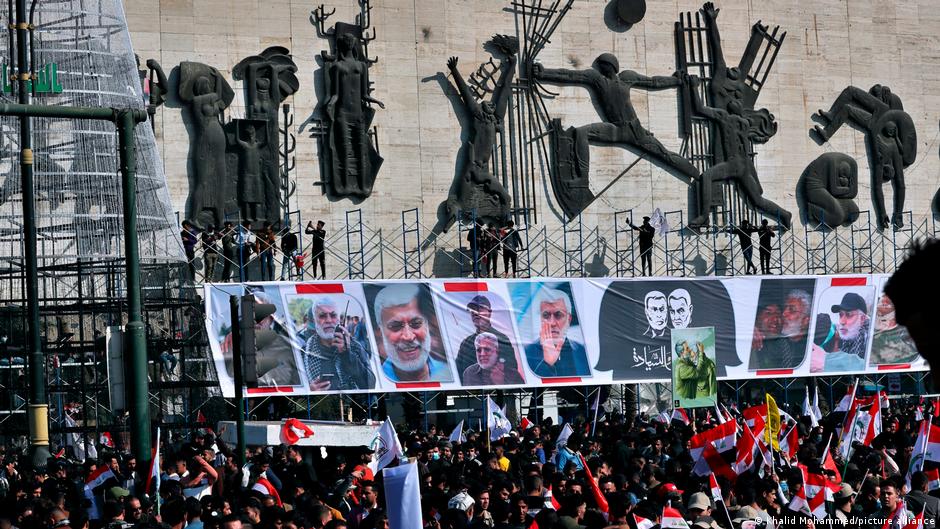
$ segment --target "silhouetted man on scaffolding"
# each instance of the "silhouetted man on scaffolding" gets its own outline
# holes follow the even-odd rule
[[[639,232],[639,245],[641,261],[641,274],[644,275],[652,276],[652,262],[651,262],[653,243],[653,239],[655,234],[655,229],[650,223],[650,217],[644,215],[642,224],[639,227],[633,224],[632,221],[628,221],[629,226],[634,230]]]
[[[311,255],[312,253],[312,271],[315,280],[317,277],[317,264],[319,263],[321,270],[321,278],[325,280],[326,276],[325,265],[325,242],[326,232],[324,228],[325,224],[323,220],[319,220],[314,228],[312,221],[309,221],[304,233],[312,236]]]
[[[728,232],[738,236],[745,262],[746,269],[744,274],[757,274],[757,269],[752,260],[753,250],[753,243],[752,236],[758,229],[750,224],[749,219],[742,219],[740,225],[736,226],[732,225],[728,230]]]
[[[772,239],[777,235],[773,232],[781,230],[780,226],[770,226],[767,219],[763,219],[760,226],[757,230],[759,241],[759,255],[761,267],[761,273],[765,275],[771,275],[770,262],[772,247]]]

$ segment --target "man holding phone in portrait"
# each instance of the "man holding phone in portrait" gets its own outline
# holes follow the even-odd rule
[[[322,297],[315,300],[307,313],[306,323],[310,332],[303,351],[303,360],[312,391],[373,389],[375,385],[375,377],[369,366],[368,354],[359,341],[355,340],[341,323],[341,319],[346,314],[339,314],[336,302],[328,297]]]

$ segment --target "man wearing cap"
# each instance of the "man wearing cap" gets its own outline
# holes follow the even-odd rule
[[[341,315],[337,307],[337,302],[332,297],[324,296],[315,300],[307,313],[306,319],[308,331],[312,330],[304,347],[302,357],[311,389],[315,391],[371,389],[375,388],[375,376],[370,368],[369,356],[361,343],[353,338],[340,322]]]
[[[521,384],[525,382],[516,369],[508,369],[505,364],[500,362],[498,357],[499,339],[493,334],[486,332],[477,335],[475,342],[477,362],[466,369],[461,375],[463,386],[484,386],[510,384]]]
[[[855,501],[855,492],[849,483],[843,483],[839,491],[834,495],[835,513],[835,519],[843,525],[848,525],[850,518],[852,518],[852,512]]]
[[[924,512],[924,529],[934,529],[938,515],[940,515],[940,498],[935,497],[927,494],[928,490],[929,478],[922,470],[911,474],[911,492],[906,496],[907,506],[914,513]]]
[[[860,294],[852,292],[845,294],[839,304],[831,306],[831,313],[838,316],[838,322],[835,327],[839,335],[839,350],[826,354],[824,368],[825,372],[852,371],[863,370],[867,346],[869,323],[867,304]]]
[[[470,495],[465,492],[461,492],[449,499],[447,506],[449,510],[458,511],[466,516],[466,522],[460,526],[464,526],[472,520],[474,515],[474,500]]]
[[[467,305],[467,311],[475,328],[475,332],[466,337],[460,344],[456,360],[457,371],[462,377],[467,368],[477,363],[476,347],[475,340],[481,333],[488,333],[496,337],[498,342],[497,360],[506,371],[518,371],[518,366],[512,344],[507,336],[493,327],[491,320],[492,314],[491,302],[485,295],[475,295]]]
[[[641,261],[641,274],[645,276],[652,276],[652,267],[651,260],[652,254],[653,240],[655,233],[655,229],[650,223],[650,217],[644,215],[642,224],[638,227],[628,220],[629,226],[634,230],[639,232],[638,243],[640,251]]]

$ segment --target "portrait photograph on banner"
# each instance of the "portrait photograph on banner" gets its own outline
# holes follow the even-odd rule
[[[362,301],[343,291],[343,284],[337,284],[321,292],[285,294],[285,302],[292,326],[295,346],[299,352],[304,378],[311,392],[372,390],[377,386],[367,322]],[[298,285],[296,290],[304,291],[303,285]]]
[[[632,281],[612,281],[604,293],[599,312],[600,316],[599,327],[600,355],[595,369],[599,371],[613,371],[613,380],[672,380],[672,366],[673,354],[670,339],[671,331],[695,327],[712,327],[715,331],[717,375],[724,376],[726,368],[742,365],[735,348],[736,329],[734,304],[727,290],[720,280],[636,280]]]
[[[816,279],[762,279],[758,296],[757,310],[751,340],[751,350],[749,364],[749,371],[767,370],[793,370],[802,365],[805,360],[807,349],[811,343],[810,330]]]
[[[483,291],[465,291],[464,283],[443,282],[443,291],[436,291],[441,322],[447,341],[447,349],[454,361],[458,378],[463,387],[525,384],[525,372],[520,355],[519,342],[512,325],[512,312],[503,297],[486,289],[486,284],[481,284]]]
[[[225,371],[219,371],[220,381],[225,376],[234,383],[234,374],[232,356],[232,326],[228,296],[250,294],[254,297],[255,307],[256,360],[257,364],[258,387],[277,387],[298,386],[302,384],[302,378],[292,343],[289,327],[292,325],[283,309],[279,286],[272,284],[263,285],[249,284],[235,285],[212,285],[213,295],[212,319],[214,324],[208,328],[219,348]]]
[[[870,347],[869,366],[876,369],[882,366],[900,367],[911,366],[924,366],[924,360],[918,353],[915,345],[906,328],[898,324],[893,303],[883,292],[884,280],[880,285],[873,318],[874,331]]]
[[[810,367],[811,373],[827,373],[860,372],[865,371],[871,328],[871,321],[876,287],[863,277],[861,283],[843,286],[840,282],[842,278],[833,278],[830,286],[823,288],[817,293],[817,304]],[[827,278],[821,281],[830,282]]]
[[[715,327],[671,329],[670,334],[672,355],[673,405],[678,408],[713,407],[717,401],[717,374],[715,358]]]
[[[368,312],[376,342],[381,374],[391,383],[424,383],[437,384],[454,382],[455,378],[448,361],[430,288],[427,284],[414,282],[395,282],[391,283],[364,283],[363,288]]]
[[[517,320],[517,327],[523,347],[523,355],[530,371],[536,376],[543,379],[577,377],[591,377],[591,371],[584,342],[584,338],[574,300],[571,282],[520,281],[507,284]]]

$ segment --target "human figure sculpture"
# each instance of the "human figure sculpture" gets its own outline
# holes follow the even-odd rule
[[[369,105],[374,104],[384,109],[385,105],[370,95],[371,90],[368,73],[368,64],[361,55],[357,46],[356,37],[350,33],[343,33],[336,38],[337,55],[328,70],[329,84],[329,97],[325,105],[325,113],[329,121],[328,125],[332,172],[329,184],[334,195],[342,197],[366,198],[370,195],[380,165],[382,161],[370,139],[369,133],[375,112]]]
[[[871,170],[872,200],[879,228],[883,230],[893,223],[895,231],[903,227],[903,213],[905,193],[904,170],[915,161],[917,152],[917,140],[915,127],[910,115],[904,112],[901,99],[886,86],[876,84],[867,91],[851,86],[842,91],[828,111],[820,109],[817,114],[818,119],[824,126],[816,125],[813,130],[823,142],[827,141],[847,122],[865,132]],[[894,196],[892,217],[888,217],[885,206],[882,185],[891,181]]]
[[[518,41],[498,34],[492,41],[508,57],[500,62],[499,77],[489,100],[478,101],[457,68],[458,57],[451,57],[447,64],[459,93],[465,109],[470,118],[467,144],[465,145],[466,159],[462,170],[451,187],[446,205],[447,216],[453,221],[458,211],[475,211],[476,218],[484,222],[500,222],[508,217],[511,200],[505,189],[489,169],[491,157],[500,132],[511,95],[511,81],[515,70]]]
[[[266,143],[263,138],[259,138],[255,124],[264,128],[264,122],[252,122],[255,120],[235,120],[237,136],[236,140],[239,150],[238,196],[240,206],[241,218],[253,222],[259,220],[265,191],[262,173],[262,151]]]
[[[798,184],[800,198],[810,222],[831,227],[851,225],[859,217],[859,210],[855,200],[858,189],[858,167],[856,161],[846,153],[830,152],[821,155],[807,165]]]
[[[233,190],[229,188],[226,175],[226,137],[221,120],[223,111],[229,106],[234,98],[234,92],[216,69],[201,63],[183,62],[180,66],[180,81],[178,93],[181,100],[188,103],[194,126],[194,137],[191,142],[190,155],[192,166],[192,180],[190,196],[190,218],[195,226],[200,229],[210,224],[223,225],[225,200]]]
[[[246,118],[265,121],[265,143],[261,153],[261,162],[262,200],[256,219],[276,223],[283,218],[280,192],[282,176],[280,166],[279,139],[279,109],[284,100],[299,89],[299,81],[296,75],[297,67],[286,48],[273,46],[266,49],[258,55],[248,57],[239,62],[232,70],[233,79],[244,81],[246,101]]]
[[[575,144],[575,169],[579,177],[586,180],[589,168],[589,147],[591,143],[619,146],[635,150],[658,165],[674,171],[691,180],[699,177],[699,171],[688,160],[664,147],[653,135],[641,125],[630,99],[630,90],[634,87],[647,90],[660,90],[679,87],[681,83],[678,73],[671,76],[657,76],[649,77],[630,70],[620,71],[619,61],[613,54],[603,53],[597,57],[591,70],[548,69],[537,63],[532,65],[532,72],[536,80],[552,83],[581,85],[593,92],[603,121],[573,129]]]
[[[749,148],[752,142],[765,143],[776,130],[776,124],[772,115],[768,111],[746,113],[742,102],[736,99],[729,100],[725,109],[706,106],[698,94],[697,86],[700,81],[695,76],[689,77],[695,111],[713,122],[724,154],[724,161],[710,166],[696,183],[696,193],[699,200],[698,216],[689,221],[689,226],[696,229],[709,224],[709,213],[713,204],[713,183],[719,181],[734,181],[751,205],[766,216],[779,219],[781,226],[788,230],[791,226],[791,213],[763,196],[763,192]]]

